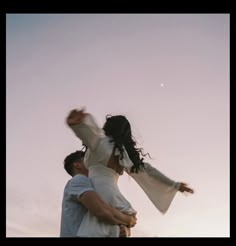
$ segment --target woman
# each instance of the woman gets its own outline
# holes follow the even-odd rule
[[[169,179],[154,168],[150,164],[144,163],[141,156],[145,156],[140,149],[136,148],[136,143],[133,138],[130,124],[126,117],[121,115],[107,117],[103,129],[99,128],[92,115],[84,112],[84,110],[72,110],[67,118],[67,123],[74,132],[88,148],[85,155],[84,164],[88,168],[90,177],[97,193],[105,202],[127,214],[134,214],[136,212],[128,201],[124,197],[119,190],[117,183],[119,176],[123,174],[125,169],[143,189],[153,203],[161,212],[165,213],[169,206],[177,190],[191,192],[193,191],[183,183],[177,183]],[[97,220],[97,218],[88,212],[84,218],[77,234],[80,237],[119,237],[119,227],[116,225],[111,225],[105,224]],[[156,187],[150,188],[152,184],[160,186],[160,190],[156,194]],[[159,199],[155,199],[156,195],[158,195]]]

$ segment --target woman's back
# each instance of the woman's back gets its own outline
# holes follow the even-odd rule
[[[123,173],[124,167],[121,167],[119,163],[119,152],[114,153],[114,143],[112,143],[110,138],[106,136],[96,123],[92,116],[88,114],[85,118],[84,121],[77,125],[72,127],[77,136],[89,147],[85,154],[84,163],[89,171],[89,176],[91,179],[97,194],[108,204],[128,214],[137,213],[121,193],[117,185],[119,174],[118,172]],[[119,233],[119,227],[116,225],[109,225],[98,221],[97,218],[88,212],[82,222],[77,235],[80,237],[118,237]],[[133,163],[126,163],[130,166]],[[125,159],[123,161],[124,164]]]

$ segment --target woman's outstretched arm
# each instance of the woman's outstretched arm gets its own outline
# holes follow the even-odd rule
[[[85,113],[84,109],[79,110],[75,109],[71,111],[67,117],[66,120],[67,125],[70,127],[77,137],[81,139],[82,143],[86,145],[91,151],[95,150],[99,142],[99,141],[104,134],[102,129],[98,126],[95,120],[91,114],[87,113]]]
[[[67,125],[71,127],[71,126],[79,124],[88,113],[86,113],[85,114],[84,109],[79,110],[75,109],[73,111],[72,109],[66,119],[66,121]]]

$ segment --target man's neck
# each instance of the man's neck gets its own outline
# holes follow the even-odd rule
[[[88,177],[88,174],[87,173],[77,172],[79,173],[75,173],[73,176],[73,177],[79,174],[84,176]]]

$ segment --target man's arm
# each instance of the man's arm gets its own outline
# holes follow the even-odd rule
[[[127,226],[128,227],[133,227],[136,223],[136,219],[137,221],[135,214],[133,215],[127,215],[112,207],[108,205],[102,200],[100,198],[94,191],[86,191],[80,196],[79,201],[93,214],[100,220],[106,223],[113,224],[122,224]]]

